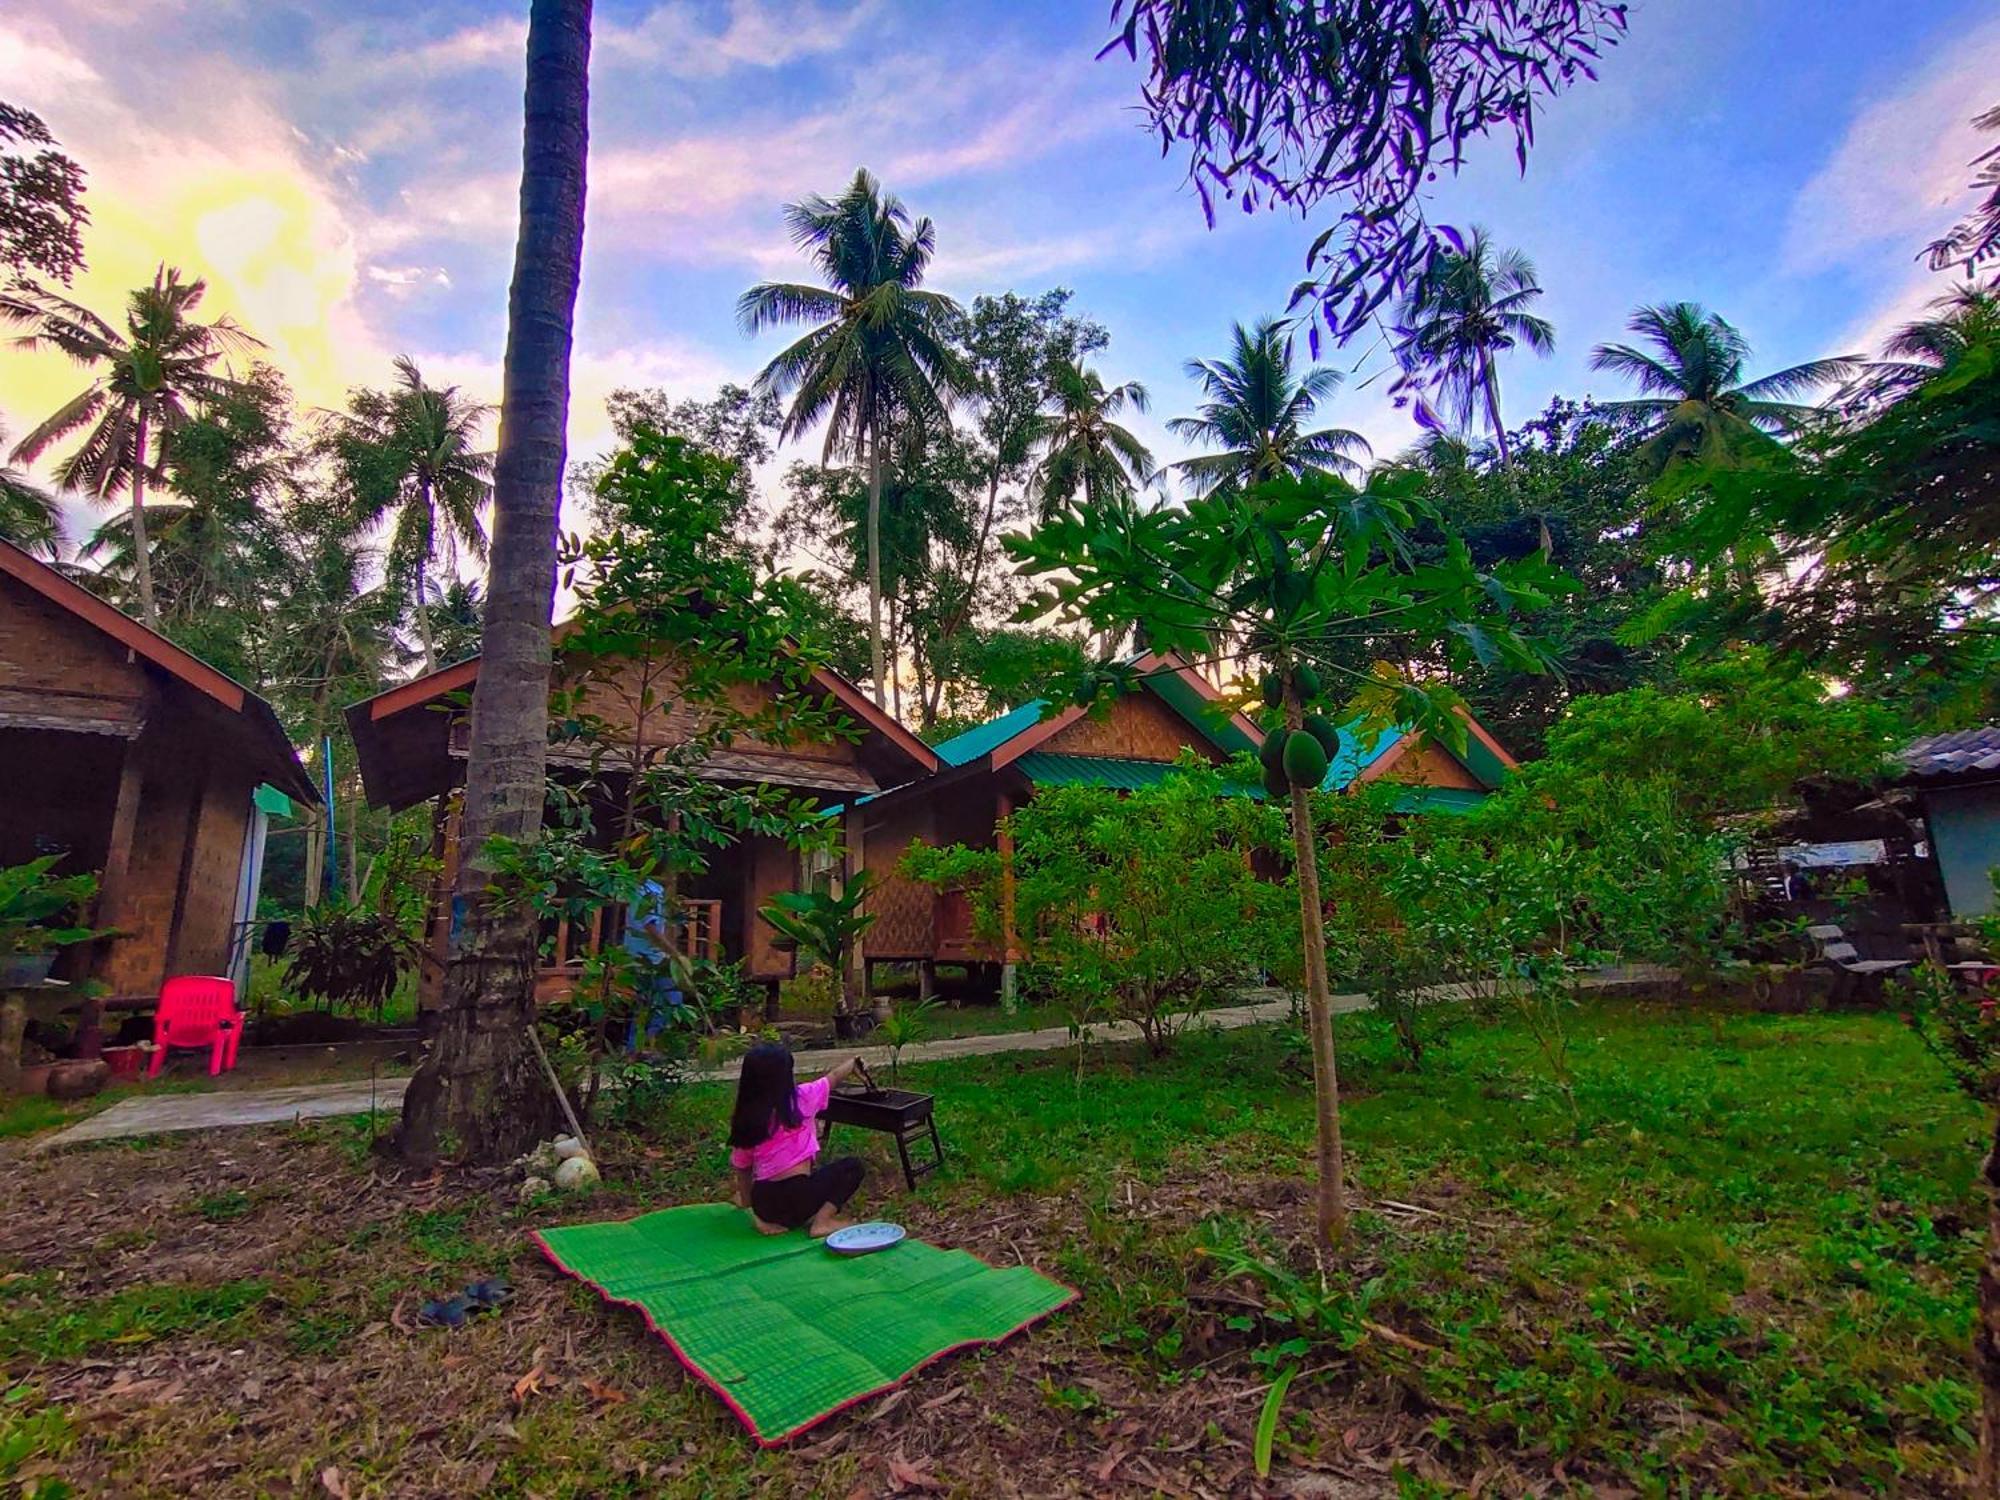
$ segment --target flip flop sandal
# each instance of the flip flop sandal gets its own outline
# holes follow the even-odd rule
[[[504,1279],[492,1278],[473,1282],[466,1286],[461,1294],[472,1312],[489,1311],[499,1308],[513,1297],[515,1291]]]
[[[424,1326],[458,1328],[464,1326],[474,1306],[464,1295],[455,1295],[451,1297],[425,1302],[419,1310],[418,1323]]]

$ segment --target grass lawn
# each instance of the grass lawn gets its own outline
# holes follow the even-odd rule
[[[367,1156],[365,1122],[220,1134],[23,1160],[19,1142],[0,1181],[0,1483],[60,1476],[89,1493],[686,1495],[943,1493],[956,1495],[1255,1494],[1250,1438],[1272,1370],[1300,1365],[1280,1422],[1271,1494],[1959,1492],[1976,1408],[1967,1352],[1985,1211],[1974,1181],[1982,1123],[1891,1017],[1712,1017],[1604,1003],[1575,1017],[1582,1134],[1539,1080],[1529,1041],[1508,1027],[1462,1029],[1425,1075],[1400,1073],[1373,1018],[1342,1018],[1347,1140],[1360,1213],[1347,1253],[1319,1278],[1310,1248],[1311,1111],[1302,1039],[1276,1028],[1185,1038],[1164,1063],[1125,1050],[1089,1058],[1079,1088],[1069,1053],[1000,1056],[905,1068],[905,1081],[936,1090],[950,1159],[913,1199],[892,1190],[880,1138],[851,1136],[877,1168],[860,1206],[1002,1263],[1027,1260],[1082,1290],[1082,1303],[993,1353],[948,1360],[899,1393],[832,1420],[788,1451],[762,1453],[638,1322],[548,1271],[524,1241],[529,1227],[718,1195],[725,1090],[689,1088],[648,1133],[605,1136],[608,1188],[591,1201],[520,1211],[505,1181],[468,1174],[413,1180]],[[507,1311],[456,1334],[411,1329],[415,1301],[497,1270],[523,1289]]]

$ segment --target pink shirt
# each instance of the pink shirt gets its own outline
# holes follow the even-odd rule
[[[771,1180],[811,1160],[820,1150],[814,1119],[827,1105],[832,1087],[830,1078],[824,1076],[795,1088],[795,1097],[801,1122],[794,1128],[779,1124],[770,1136],[753,1148],[734,1147],[730,1154],[731,1166],[739,1170],[750,1168],[756,1181]]]

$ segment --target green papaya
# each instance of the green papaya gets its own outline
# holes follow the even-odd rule
[[[1327,775],[1329,758],[1316,737],[1304,729],[1292,732],[1286,737],[1283,755],[1283,769],[1287,779],[1294,786],[1310,789],[1318,787]]]
[[[1281,725],[1266,734],[1259,750],[1259,759],[1266,772],[1282,771],[1284,745],[1287,734]]]
[[[1319,714],[1306,716],[1303,726],[1318,742],[1330,761],[1339,752],[1339,736],[1337,728],[1327,719]]]
[[[1315,700],[1321,695],[1322,687],[1320,675],[1309,663],[1299,663],[1293,671],[1293,684],[1301,700],[1308,703]]]
[[[1263,775],[1263,786],[1267,795],[1275,800],[1283,800],[1289,796],[1290,785],[1281,764],[1275,768],[1267,767]],[[1282,735],[1274,737],[1282,744]]]
[[[1282,701],[1282,680],[1278,674],[1273,672],[1266,672],[1261,679],[1260,690],[1266,707],[1273,708],[1279,707]]]

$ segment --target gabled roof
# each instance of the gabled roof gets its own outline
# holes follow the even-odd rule
[[[1262,739],[1254,723],[1242,714],[1229,711],[1221,704],[1221,695],[1179,656],[1146,652],[1127,661],[1140,684],[1183,718],[1197,735],[1226,753],[1255,749]],[[961,767],[990,756],[993,770],[1009,765],[1088,714],[1090,710],[1079,705],[1052,712],[1047,700],[1037,699],[935,746],[938,759],[951,768]]]
[[[1357,718],[1339,727],[1339,748],[1331,760],[1322,790],[1337,791],[1386,776],[1400,759],[1425,743],[1426,737],[1402,725],[1369,732]],[[1431,736],[1429,741],[1453,756],[1488,791],[1495,789],[1519,764],[1471,714],[1462,709],[1458,711],[1467,731],[1466,745],[1462,752]]]
[[[1991,777],[2000,776],[2000,725],[1986,725],[1967,730],[1920,738],[1900,750],[1897,755],[1907,774],[1916,779],[1955,778],[1965,776]]]
[[[399,758],[449,759],[447,716],[432,712],[453,695],[470,691],[477,680],[481,657],[474,656],[393,687],[349,706],[344,713],[357,746],[365,789],[372,805],[400,807],[433,793],[416,787],[414,779],[395,774],[389,767]],[[829,668],[815,667],[809,680],[903,758],[927,775],[941,765],[934,750],[870,699],[854,684]],[[556,647],[575,627],[568,622],[553,629]],[[899,774],[907,774],[907,766],[898,766]]]
[[[240,718],[264,777],[289,794],[317,804],[320,798],[270,703],[221,672],[14,545],[0,539],[0,573],[12,578],[54,605],[97,630],[216,707]]]

